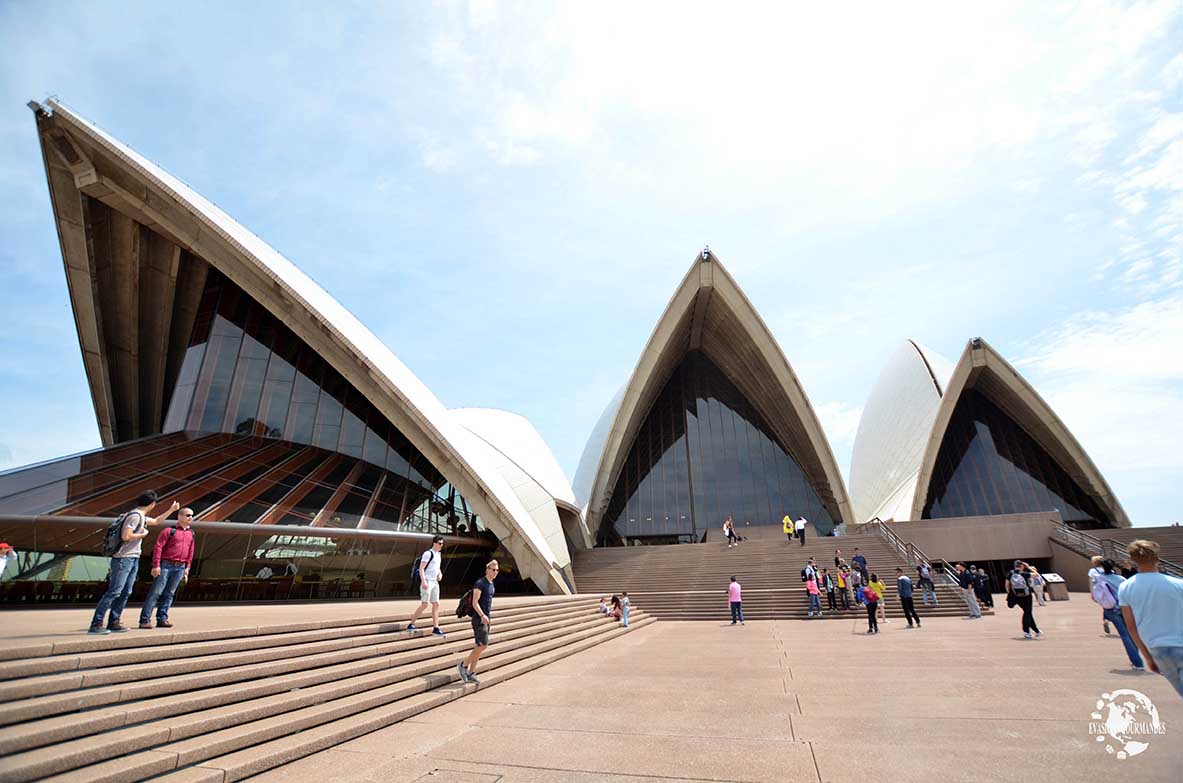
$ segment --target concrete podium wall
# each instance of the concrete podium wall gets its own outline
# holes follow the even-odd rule
[[[1052,513],[1025,514],[922,520],[889,523],[892,530],[904,540],[912,543],[930,557],[952,561],[967,560],[990,560],[1048,558],[1054,555],[1048,539],[1060,522],[1058,514]]]

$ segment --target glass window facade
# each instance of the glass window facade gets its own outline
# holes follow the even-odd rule
[[[312,462],[296,457],[292,474],[272,481],[273,486],[229,510],[224,518],[236,521],[293,524],[329,524],[340,515],[341,525],[356,524],[363,514],[357,511],[319,517],[311,510],[347,478],[375,475],[359,469],[355,477],[354,463],[361,458],[390,476],[373,488],[388,501],[372,519],[387,522],[400,529],[418,519],[445,519],[444,527],[472,531],[480,529],[465,500],[449,486],[436,468],[354,388],[298,337],[219,272],[211,269],[182,367],[165,418],[165,433],[229,433],[281,440],[344,455],[334,460],[329,453]]]
[[[427,547],[423,533],[446,535],[444,590],[455,596],[483,571],[483,564],[495,555],[502,563],[499,591],[534,593],[537,587],[520,579],[512,557],[486,531],[460,495],[448,483],[424,483],[421,472],[411,481],[405,459],[402,474],[342,452],[250,434],[180,432],[166,434],[0,474],[0,510],[26,519],[0,522],[0,538],[15,547],[19,558],[4,571],[0,603],[92,603],[103,590],[108,561],[96,555],[105,525],[78,521],[78,517],[113,517],[134,506],[140,492],[155,488],[165,503],[174,499],[195,511],[201,529],[190,583],[182,589],[183,601],[199,601],[395,597],[412,594],[408,576],[413,557]],[[150,555],[143,558],[135,595],[141,597],[150,582]],[[270,580],[255,577],[266,565],[275,575]],[[155,541],[155,533],[145,541],[145,556]],[[34,525],[31,515],[48,515]]]
[[[833,529],[834,523],[798,465],[760,415],[723,372],[701,352],[690,352],[672,375],[642,424],[615,485],[599,535],[599,544],[619,544],[623,538],[640,538],[655,543],[700,540],[706,531],[720,528],[725,517],[732,514],[737,526],[779,524],[784,515],[805,516],[822,535]]]
[[[939,451],[922,518],[942,518],[1058,510],[1064,522],[1081,527],[1110,527],[1111,519],[1099,506],[1035,440],[995,404],[973,388],[963,393],[955,409]]]

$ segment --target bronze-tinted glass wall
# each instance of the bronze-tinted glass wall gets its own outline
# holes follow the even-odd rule
[[[191,338],[165,418],[163,432],[219,432],[258,436],[319,448],[340,455],[303,463],[292,479],[312,477],[310,507],[324,500],[343,484],[360,487],[367,496],[381,482],[381,502],[409,516],[448,518],[456,533],[481,528],[466,500],[448,484],[440,472],[392,425],[316,353],[262,307],[222,275],[211,268]],[[288,514],[274,519],[260,517],[251,506],[226,515],[226,520],[307,524],[312,517]],[[348,499],[340,512],[347,526],[365,511]],[[282,493],[278,486],[255,503],[274,502]],[[399,525],[400,513],[394,513],[394,522]],[[368,465],[357,465],[358,457]]]
[[[1064,522],[1081,527],[1111,526],[1110,518],[1042,447],[1003,411],[977,390],[969,389],[959,399],[940,448],[923,514],[923,518],[942,518],[1058,510]]]
[[[779,524],[784,515],[805,516],[824,535],[835,525],[796,462],[778,442],[772,430],[730,380],[704,355],[698,351],[689,353],[670,378],[642,425],[613,491],[599,536],[601,544],[619,543],[622,538],[642,538],[655,542],[700,540],[705,531],[719,528],[727,514],[733,515],[737,526]]]

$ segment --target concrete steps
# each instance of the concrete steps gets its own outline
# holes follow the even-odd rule
[[[809,601],[799,574],[810,558],[833,573],[835,549],[841,548],[843,558],[849,562],[856,546],[867,559],[869,572],[876,572],[887,586],[886,607],[887,617],[903,617],[895,587],[895,567],[901,567],[913,580],[918,614],[924,616],[959,616],[967,613],[959,590],[954,585],[937,582],[940,605],[924,607],[915,571],[893,547],[876,535],[858,534],[836,538],[810,538],[804,546],[778,535],[754,538],[729,549],[725,541],[678,545],[605,548],[581,551],[576,554],[575,569],[580,589],[589,593],[610,594],[625,591],[649,613],[661,619],[730,621],[726,590],[732,574],[742,583],[745,619],[807,619]],[[866,614],[862,607],[826,612],[827,598],[822,594],[823,618],[843,618]]]
[[[63,652],[0,662],[0,688],[7,705],[0,717],[0,780],[12,783],[35,780],[125,782],[163,775],[165,780],[233,781],[381,727],[464,695],[478,687],[461,683],[456,666],[472,648],[469,620],[450,618],[440,624],[448,636],[442,639],[421,631],[405,634],[403,621],[356,622],[309,630],[298,625],[220,631],[220,639],[189,639],[185,633],[138,632],[58,643]],[[490,648],[481,661],[482,688],[628,632],[597,612],[595,597],[577,596],[515,604],[495,613]],[[655,619],[637,607],[630,618],[632,628],[644,627]]]

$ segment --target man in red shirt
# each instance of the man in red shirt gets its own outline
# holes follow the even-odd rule
[[[152,629],[151,616],[155,607],[157,615],[156,628],[171,628],[172,624],[168,618],[168,613],[174,599],[175,593],[182,580],[187,581],[195,550],[195,535],[191,527],[194,512],[189,508],[182,508],[179,513],[177,527],[161,530],[154,547],[151,573],[154,580],[143,605],[138,626],[142,629]]]

